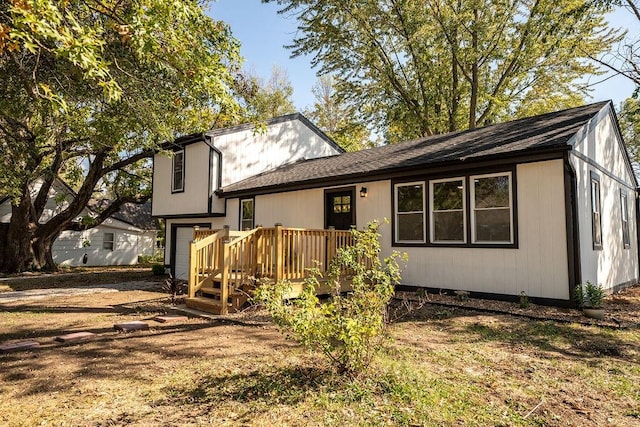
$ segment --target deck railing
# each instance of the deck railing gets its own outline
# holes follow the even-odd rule
[[[301,281],[307,276],[309,267],[317,267],[322,273],[326,272],[328,265],[337,252],[338,248],[353,244],[351,232],[331,229],[327,230],[317,230],[297,228],[287,228],[277,225],[272,228],[258,228],[245,232],[231,232],[226,228],[222,230],[195,230],[190,255],[189,297],[193,298],[195,294],[207,281],[217,279],[221,284],[221,301],[226,301],[229,294],[249,283],[253,283],[258,278],[267,278],[277,282],[281,280]],[[227,308],[225,303],[222,310]]]

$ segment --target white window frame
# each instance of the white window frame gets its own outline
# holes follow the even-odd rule
[[[467,189],[466,182],[466,177],[462,176],[460,177],[455,177],[431,180],[429,180],[429,219],[430,243],[435,244],[441,244],[445,245],[450,244],[467,244],[467,218],[466,193]],[[462,211],[463,221],[463,240],[435,240],[435,226],[434,213],[439,212],[456,212],[458,211]],[[446,182],[452,182],[455,181],[462,181],[462,209],[438,211],[434,211],[434,184]]]
[[[253,229],[255,225],[255,199],[253,198],[243,198],[245,199],[240,199],[240,216],[239,218],[240,222],[239,226],[241,232],[242,231],[246,228]],[[245,202],[249,200],[252,204],[253,210],[251,220],[251,227],[243,227],[243,222],[246,221],[243,214],[244,212],[244,202]]]
[[[415,244],[422,244],[426,243],[426,232],[427,228],[426,219],[426,199],[425,195],[426,189],[426,181],[415,181],[413,182],[408,182],[398,183],[394,185],[394,195],[395,237],[396,243]],[[422,240],[399,240],[399,215],[416,214],[418,213],[422,214],[423,231]],[[399,212],[398,209],[399,204],[398,201],[398,188],[408,186],[416,186],[419,185],[422,187],[422,211],[417,211]]]
[[[115,232],[104,232],[103,235],[102,249],[105,250],[110,251],[114,251],[115,249],[116,236]],[[107,235],[111,235],[111,240],[107,240],[106,237]],[[110,244],[110,247],[106,247],[107,244]]]
[[[174,152],[172,158],[171,181],[171,188],[172,192],[180,192],[184,191],[185,171],[185,150],[183,149]],[[180,154],[182,160],[181,165],[181,186],[179,187],[176,186],[175,178],[176,174],[176,159]]]
[[[514,220],[513,197],[513,179],[512,172],[501,172],[489,174],[473,175],[469,177],[470,187],[470,202],[471,208],[470,212],[471,230],[471,240],[473,244],[501,245],[514,243]],[[494,241],[476,240],[476,230],[477,228],[475,210],[492,210],[505,209],[505,207],[493,208],[476,208],[475,203],[475,179],[489,178],[507,176],[509,180],[508,194],[509,200],[508,209],[509,207],[510,225],[510,239],[507,241]]]

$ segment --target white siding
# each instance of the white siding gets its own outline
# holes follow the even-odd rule
[[[212,143],[222,154],[222,186],[231,184],[282,165],[300,160],[327,156],[337,154],[338,150],[305,125],[302,121],[295,119],[268,125],[263,133],[252,128],[240,127],[238,131],[212,135]],[[185,185],[183,193],[171,193],[172,162],[170,157],[157,153],[154,158],[153,215],[157,216],[189,214],[204,214],[208,212],[210,173],[214,182],[217,178],[217,166],[216,161],[210,171],[210,147],[202,141],[185,146]],[[214,197],[212,210],[217,213],[223,213],[223,202]]]
[[[383,255],[389,255],[393,250],[406,251],[409,256],[409,262],[403,273],[403,284],[416,286],[466,290],[492,293],[517,295],[524,290],[529,296],[559,299],[569,299],[569,292],[563,168],[562,160],[518,165],[516,170],[517,190],[518,233],[519,247],[514,249],[422,247],[416,248],[392,247],[390,223],[381,226]],[[256,196],[256,222],[271,227],[276,221],[292,227],[322,228],[324,224],[324,189],[312,189],[270,195]],[[357,225],[360,229],[373,220],[392,219],[391,181],[382,181],[356,184],[356,207]],[[367,198],[362,198],[357,195],[362,186],[367,187]]]
[[[145,232],[134,229],[117,228],[101,225],[88,230],[80,232],[72,231],[63,231],[54,243],[52,248],[54,261],[61,265],[79,266],[86,265],[90,266],[107,265],[130,265],[138,263],[138,255],[150,255],[154,253],[155,243],[155,231]],[[114,233],[114,239],[113,250],[103,249],[104,233]],[[83,256],[87,254],[87,263],[83,265]]]
[[[172,193],[172,158],[163,154],[156,154],[154,158],[153,197],[152,209],[155,216],[185,214],[204,213],[208,212],[209,178],[209,169],[210,147],[203,142],[198,142],[186,146],[184,165],[185,169],[184,186],[184,191]]]
[[[528,296],[558,299],[569,299],[566,229],[564,206],[563,160],[544,162],[518,165],[516,171],[517,185],[518,249],[478,248],[395,248],[408,253],[409,263],[403,274],[403,283],[408,285],[516,295],[524,291]]]
[[[327,156],[339,153],[336,149],[321,138],[298,119],[268,125],[264,133],[257,132],[253,129],[246,129],[241,131],[214,136],[213,143],[216,148],[222,152],[222,187],[284,164],[290,163],[302,159],[307,159]]]
[[[579,155],[571,154],[571,162],[577,174],[577,201],[579,218],[581,273],[583,283],[590,282],[600,284],[607,289],[638,280],[638,255],[636,197],[631,172],[627,167],[612,117],[607,109],[576,139],[575,148]],[[599,176],[601,189],[602,235],[602,249],[594,249],[592,235],[590,175],[592,171]],[[628,195],[630,247],[625,249],[623,245],[620,200],[620,191],[624,187]],[[587,157],[589,162],[579,156]]]

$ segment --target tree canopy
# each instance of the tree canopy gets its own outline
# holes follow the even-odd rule
[[[353,106],[346,103],[337,96],[333,78],[329,75],[325,75],[320,77],[312,89],[315,99],[313,106],[307,109],[305,113],[311,120],[347,151],[356,151],[371,146],[369,139],[369,131],[364,125],[356,121],[357,115]]]
[[[47,249],[62,230],[72,225],[96,189],[107,188],[115,195],[114,206],[129,201],[140,201],[149,197],[148,172],[141,165],[161,143],[178,135],[206,129],[216,116],[237,117],[240,109],[233,95],[233,75],[240,65],[238,42],[232,37],[228,26],[207,16],[204,11],[205,3],[189,0],[166,1],[162,0],[13,0],[0,3],[0,157],[0,187],[4,196],[11,196],[12,216],[8,232],[9,245],[0,253],[0,267],[7,272],[53,264]],[[77,189],[77,196],[72,203],[52,218],[42,222],[41,217],[53,181],[62,176]]]
[[[422,1],[400,0],[328,0],[320,2],[309,0],[263,0],[282,4],[281,12],[297,16],[300,30],[291,47],[294,55],[311,54],[320,74],[332,73],[336,80],[336,92],[357,109],[361,123],[375,123],[391,142],[408,138],[470,128],[506,119],[575,105],[583,102],[584,89],[577,79],[597,72],[596,66],[589,58],[609,49],[617,36],[606,28],[604,17],[607,6],[587,0],[428,0]]]

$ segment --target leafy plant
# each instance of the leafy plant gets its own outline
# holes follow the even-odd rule
[[[362,231],[352,230],[354,246],[340,248],[331,263],[326,277],[332,288],[330,300],[321,304],[316,294],[316,288],[322,275],[317,267],[310,270],[310,276],[306,279],[303,292],[297,299],[290,301],[283,299],[291,289],[291,283],[284,281],[275,284],[263,283],[256,291],[254,300],[265,305],[276,323],[292,339],[311,349],[323,353],[339,373],[355,376],[365,371],[386,337],[388,322],[388,305],[394,294],[394,286],[401,278],[398,259],[406,260],[408,255],[396,252],[380,261],[379,222],[373,221]],[[341,284],[347,280],[351,281],[352,291],[345,295],[340,294]],[[345,272],[349,272],[349,277],[345,277]]]
[[[520,308],[525,309],[529,307],[529,299],[527,294],[523,291],[522,291],[519,298],[519,302]]]
[[[184,281],[176,278],[169,274],[169,278],[165,282],[163,286],[164,290],[170,294],[171,304],[175,304],[176,300],[178,296],[183,294],[184,289],[185,285]]]
[[[575,287],[575,298],[579,307],[584,308],[603,308],[604,304],[605,292],[600,284],[594,284],[589,281],[587,281],[585,285],[580,284]]]
[[[152,271],[153,275],[157,276],[161,276],[165,274],[165,269],[164,265],[160,264],[153,264],[152,267]]]

